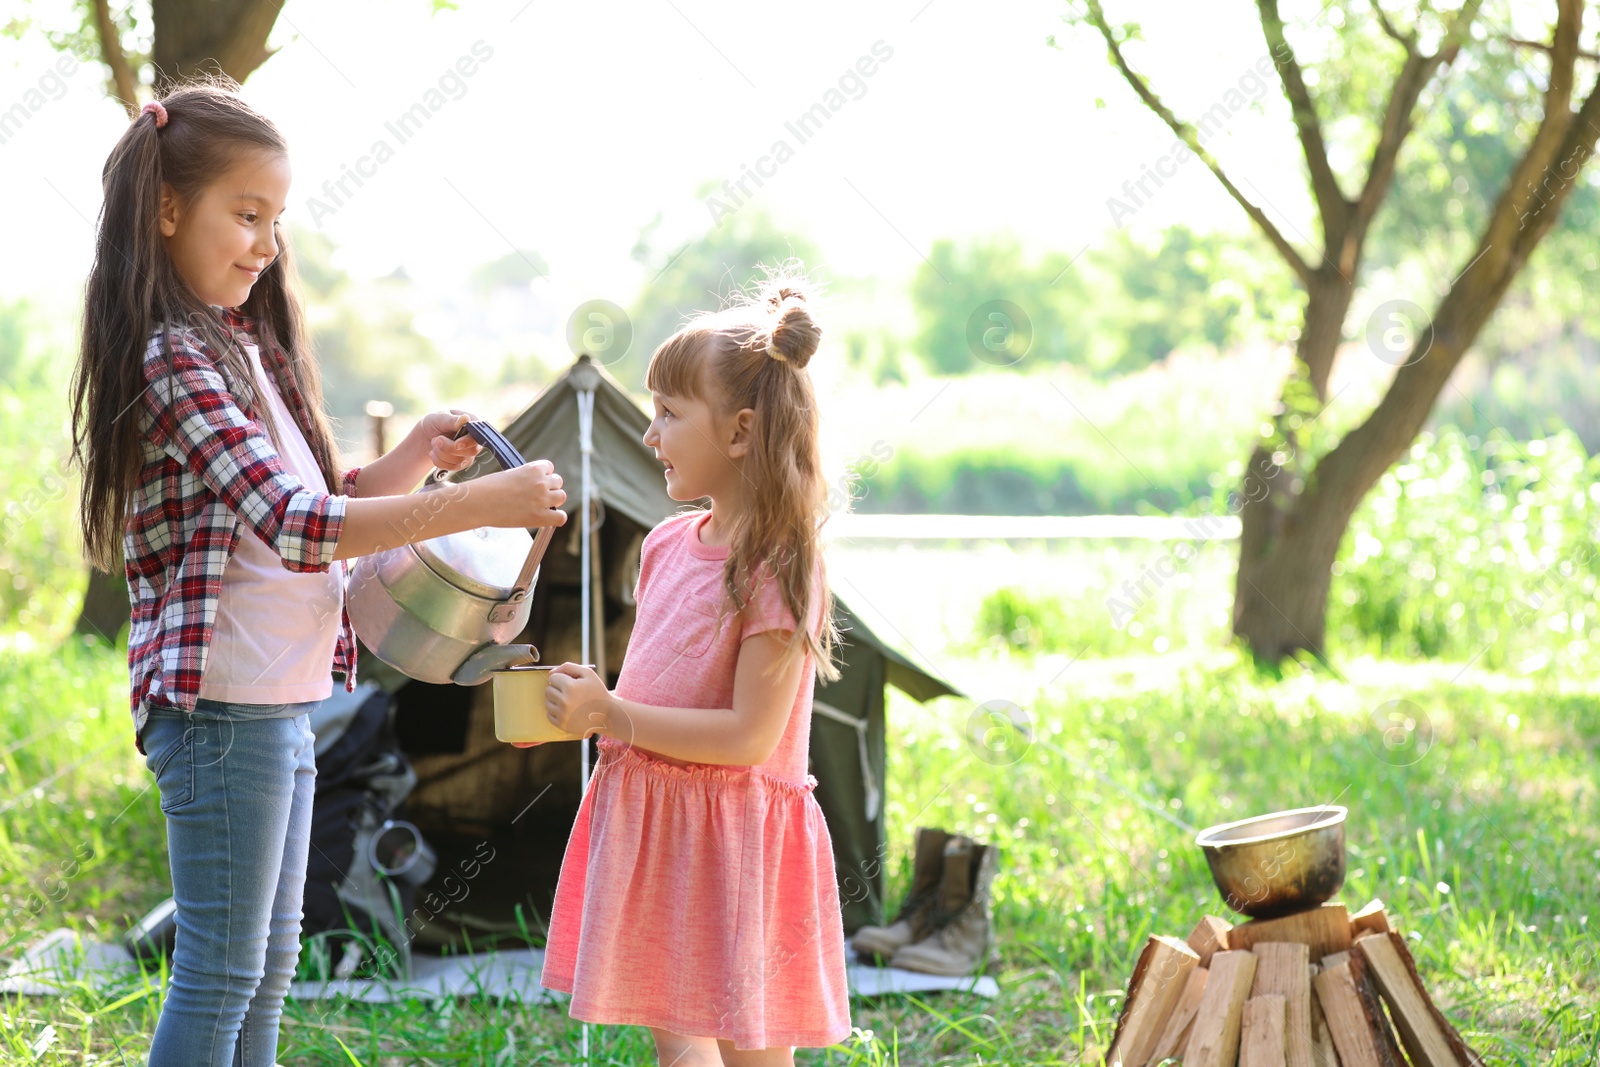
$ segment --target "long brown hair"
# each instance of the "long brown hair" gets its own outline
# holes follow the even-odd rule
[[[840,640],[822,558],[821,527],[826,520],[827,486],[820,455],[818,401],[806,367],[820,343],[821,331],[809,313],[803,282],[793,277],[771,277],[757,292],[740,294],[729,308],[698,316],[654,351],[646,376],[647,387],[656,392],[704,400],[727,415],[747,407],[754,411],[751,448],[744,460],[744,475],[753,486],[748,506],[730,531],[730,553],[724,567],[724,584],[732,604],[744,608],[761,579],[776,579],[784,602],[799,624],[778,668],[809,652],[814,656],[819,677],[828,682],[840,677],[833,656]],[[823,619],[821,634],[813,634],[805,623],[819,600]],[[820,584],[812,582],[818,572],[824,575]]]
[[[148,345],[158,330],[165,339],[168,376],[174,373],[177,340],[184,332],[196,335],[221,358],[219,368],[243,411],[262,422],[276,441],[279,435],[267,404],[257,402],[249,358],[215,310],[200,299],[174,268],[158,225],[163,186],[170,186],[182,204],[196,203],[202,191],[247,152],[287,155],[287,145],[278,128],[243,101],[234,82],[216,79],[181,86],[161,99],[168,121],[158,130],[154,112],[141,113],[115,145],[103,169],[104,200],[85,297],[80,351],[73,382],[73,459],[84,471],[79,504],[87,557],[103,569],[114,565],[142,462],[141,438],[149,423],[140,398],[148,385],[143,366]],[[290,251],[280,232],[278,257],[260,275],[239,312],[255,320],[262,350],[275,347],[286,354],[294,383],[306,401],[311,425],[300,427],[330,487],[340,484],[333,435],[322,406],[321,375],[308,343]]]

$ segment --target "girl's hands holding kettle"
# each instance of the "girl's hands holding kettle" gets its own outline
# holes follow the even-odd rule
[[[551,527],[564,525],[567,517],[560,507],[568,497],[562,486],[563,480],[550,461],[541,459],[529,462],[519,467],[486,475],[468,484],[484,494],[494,517],[484,525],[516,527]]]
[[[511,528],[551,528],[564,525],[568,516],[560,509],[568,497],[550,460],[523,461],[518,451],[487,425],[471,428],[500,463],[510,467],[466,481],[436,480],[417,493],[413,491],[425,472],[425,458],[441,469],[464,469],[480,451],[480,442],[468,437],[467,423],[474,422],[466,412],[450,411],[427,414],[413,428],[402,445],[359,469],[354,492],[346,499],[344,528],[333,559],[345,560],[430,538],[482,527]]]

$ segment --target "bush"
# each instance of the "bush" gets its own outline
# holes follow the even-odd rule
[[[1437,435],[1423,433],[1403,461],[1384,475],[1355,515],[1336,563],[1329,608],[1329,634],[1347,648],[1393,656],[1438,658],[1530,672],[1551,668],[1590,669],[1591,633],[1600,617],[1595,601],[1600,563],[1593,545],[1600,532],[1600,459],[1588,457],[1576,436],[1566,430],[1524,443],[1494,440],[1483,442],[1451,428]]]
[[[74,360],[71,338],[49,330],[54,317],[20,304],[0,307],[0,343],[6,348],[0,384],[0,616],[0,629],[23,629],[61,634],[70,626],[78,606],[87,571],[81,556],[81,537],[76,517],[78,477],[69,467],[70,445],[68,418],[67,376]]]
[[[994,591],[984,598],[979,611],[977,634],[979,640],[992,646],[1027,652],[1060,651],[1064,646],[1064,618],[1061,604],[1057,600],[1034,597],[1016,587],[1006,587]]]

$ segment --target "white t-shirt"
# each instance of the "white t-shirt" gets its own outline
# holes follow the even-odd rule
[[[326,699],[332,692],[332,660],[340,630],[344,583],[344,564],[337,560],[325,573],[297,573],[286,570],[279,555],[241,522],[239,543],[223,574],[217,616],[199,692],[200,698],[244,704],[287,704]],[[280,457],[286,470],[313,491],[328,492],[326,481],[292,414],[285,405],[271,375],[264,371],[256,345],[246,345],[257,387],[259,401],[269,404],[279,436]]]

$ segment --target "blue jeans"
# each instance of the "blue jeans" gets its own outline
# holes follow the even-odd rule
[[[297,962],[315,780],[314,741],[308,714],[317,702],[288,705],[246,705],[200,700],[194,713],[152,706],[142,736],[149,769],[155,774],[166,822],[178,929],[167,994],[148,1059],[149,1067],[273,1067],[282,1008]]]

